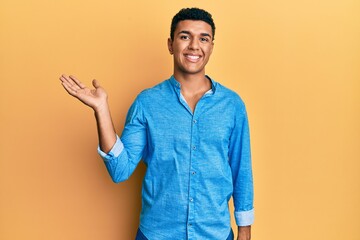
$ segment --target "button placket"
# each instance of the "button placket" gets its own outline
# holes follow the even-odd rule
[[[188,233],[189,239],[192,239],[194,233],[193,225],[194,227],[194,222],[196,221],[195,216],[195,205],[196,195],[195,197],[196,189],[195,190],[196,183],[195,185],[196,180],[195,175],[196,175],[196,171],[195,171],[198,159],[197,157],[198,143],[198,121],[196,118],[197,114],[196,112],[198,111],[195,111],[193,117],[191,121],[192,126],[191,139],[190,155],[189,178],[190,176],[189,183],[189,195],[188,202],[189,206],[188,225]]]

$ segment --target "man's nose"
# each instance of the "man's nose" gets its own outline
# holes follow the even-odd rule
[[[188,47],[190,50],[197,50],[199,49],[199,45],[198,40],[194,38],[194,39],[191,40]]]

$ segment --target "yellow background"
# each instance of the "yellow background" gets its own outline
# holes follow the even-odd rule
[[[217,1],[213,0],[181,1],[157,0],[148,1],[82,0],[0,0],[0,239],[8,240],[29,239],[73,240],[86,239],[126,240],[134,238],[140,210],[140,198],[141,180],[146,168],[141,164],[129,181],[117,185],[113,183],[96,151],[97,139],[95,123],[92,111],[66,94],[57,78],[63,73],[73,74],[88,85],[96,77],[109,93],[112,112],[117,131],[121,132],[128,107],[139,92],[169,77],[172,73],[172,59],[167,50],[166,44],[172,16],[181,8],[195,6],[203,8],[212,13],[217,27],[214,51],[206,72],[216,80],[238,92],[246,103],[250,121],[254,175],[256,219],[253,228],[253,240],[272,240],[335,239],[360,240],[360,2],[356,0],[299,0]]]

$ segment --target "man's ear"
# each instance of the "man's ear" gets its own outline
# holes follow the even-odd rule
[[[167,41],[169,53],[172,55],[173,53],[172,42],[171,38],[168,38],[168,41]]]

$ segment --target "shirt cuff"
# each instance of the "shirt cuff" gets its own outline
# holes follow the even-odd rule
[[[119,156],[123,150],[124,148],[123,144],[118,136],[116,134],[116,141],[114,145],[111,150],[107,153],[103,152],[100,148],[100,146],[98,146],[97,150],[99,155],[106,161],[107,160],[109,160],[115,157],[115,158]]]
[[[253,224],[254,220],[254,209],[252,209],[248,211],[242,211],[234,212],[236,223],[239,226],[248,226]]]

